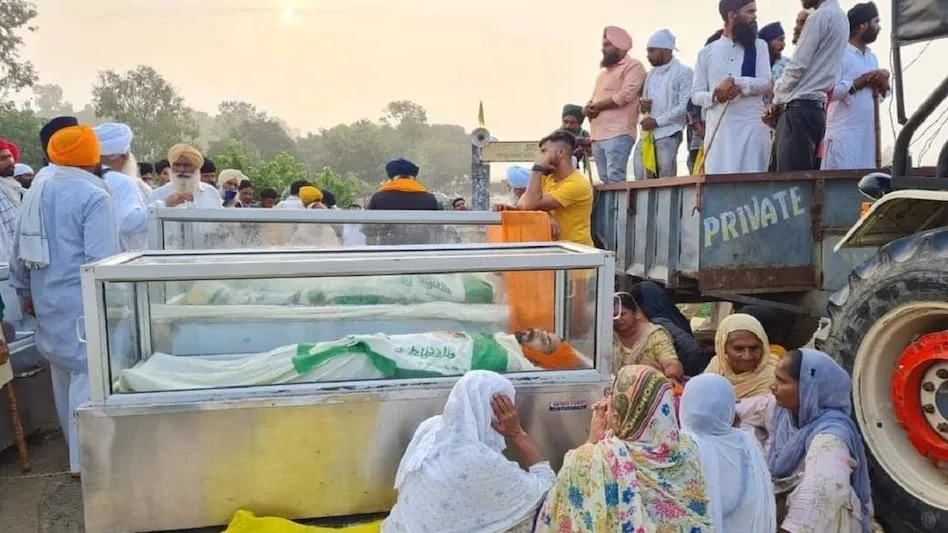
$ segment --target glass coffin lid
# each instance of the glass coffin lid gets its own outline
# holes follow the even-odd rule
[[[239,396],[254,392],[269,393],[364,383],[391,386],[455,377],[473,369],[491,370],[526,379],[580,380],[608,376],[609,368],[602,360],[611,334],[613,254],[568,243],[531,244],[426,245],[302,251],[298,249],[151,252],[123,254],[83,268],[83,289],[93,402],[187,391],[211,391]]]

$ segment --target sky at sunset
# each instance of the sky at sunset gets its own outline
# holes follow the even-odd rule
[[[488,128],[502,140],[534,140],[558,124],[561,105],[588,101],[598,67],[602,26],[612,24],[627,28],[635,40],[633,55],[645,61],[645,42],[657,29],[668,28],[678,37],[679,58],[690,66],[707,37],[721,25],[715,0],[618,1],[514,0],[206,0],[35,0],[39,12],[37,32],[28,36],[24,56],[35,63],[42,82],[62,85],[67,99],[79,107],[89,100],[98,70],[129,70],[140,64],[151,65],[177,88],[191,107],[213,113],[221,100],[247,100],[304,132],[364,118],[377,119],[386,102],[408,98],[426,107],[431,121],[476,126],[477,101],[484,100]],[[944,77],[948,41],[932,43],[906,73],[910,110]],[[761,25],[779,19],[789,33],[801,4],[794,0],[762,0],[757,3]],[[879,2],[884,28],[874,48],[883,67],[889,64],[889,1]],[[885,105],[883,146],[891,144],[892,130]],[[925,45],[915,45],[905,50],[906,63],[916,57]],[[944,138],[944,132],[924,160],[933,162]],[[843,0],[844,10],[854,4]]]

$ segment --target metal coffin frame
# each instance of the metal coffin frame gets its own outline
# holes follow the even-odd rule
[[[844,257],[833,256],[833,247],[858,218],[861,205],[855,185],[865,171],[800,172],[775,174],[723,174],[664,178],[598,186],[607,210],[617,214],[613,221],[606,217],[606,247],[616,251],[617,271],[633,277],[656,281],[682,293],[732,295],[762,293],[780,293],[833,290],[833,286],[842,283],[850,268],[864,258],[866,251],[854,250]],[[758,190],[791,189],[799,189],[803,211],[791,230],[800,243],[794,253],[782,257],[759,259],[753,249],[736,248],[732,257],[722,257],[720,243],[711,248],[706,247],[707,229],[703,221],[714,208],[730,201],[739,206]],[[733,242],[738,245],[750,234],[745,233]]]
[[[457,378],[302,384],[280,386],[115,395],[110,394],[104,288],[106,282],[163,281],[423,273],[573,269],[595,269],[598,275],[595,333],[595,369],[507,374],[518,390],[517,404],[526,428],[549,459],[557,466],[566,451],[586,440],[589,408],[610,381],[611,298],[614,270],[613,254],[566,243],[542,244],[382,247],[373,249],[217,251],[209,253],[187,251],[128,253],[83,268],[82,275],[92,400],[78,410],[86,529],[90,533],[170,530],[224,524],[238,507],[295,519],[386,512],[394,502],[393,479],[400,458],[420,421],[439,412]],[[150,256],[176,257],[215,256],[217,263],[134,264],[138,258]],[[258,261],[227,261],[228,254],[272,256]],[[529,254],[536,249],[551,250],[553,254]],[[509,253],[490,254],[502,248]]]
[[[317,210],[291,209],[203,209],[149,208],[149,250],[165,250],[166,223],[245,223],[304,224],[379,224],[489,226],[501,224],[500,213],[485,211],[382,211],[333,209]],[[185,232],[185,248],[192,249],[193,232]]]

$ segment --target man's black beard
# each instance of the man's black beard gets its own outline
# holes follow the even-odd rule
[[[805,9],[811,9],[816,8],[820,5],[820,0],[802,0],[802,7]]]
[[[757,34],[757,23],[745,23],[737,21],[735,24],[732,31],[733,40],[746,49],[751,49],[756,46]]]
[[[0,170],[0,177],[12,177],[14,176],[15,168],[14,166],[10,166],[10,167]]]
[[[621,56],[618,52],[608,53],[604,52],[602,62],[601,60],[601,65],[604,69],[615,65],[621,60]]]
[[[867,30],[863,35],[862,39],[865,44],[870,44],[874,43],[877,39],[879,31],[875,30]]]

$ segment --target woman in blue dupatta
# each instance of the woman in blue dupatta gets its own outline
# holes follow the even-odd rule
[[[768,461],[778,497],[778,517],[782,533],[869,533],[872,520],[872,506],[867,461],[863,443],[857,428],[851,417],[851,379],[845,371],[825,353],[805,349],[792,351],[778,364],[772,389],[778,406],[775,412],[773,437]]]

